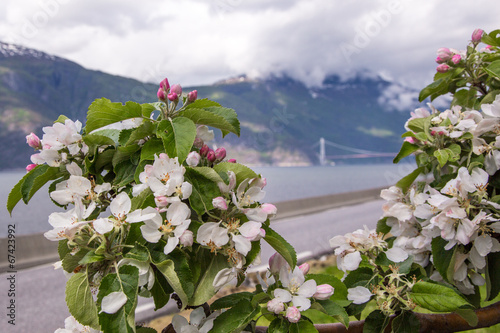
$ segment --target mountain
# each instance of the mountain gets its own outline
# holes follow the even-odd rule
[[[318,164],[319,139],[323,137],[327,141],[326,156],[334,155],[333,160],[338,163],[351,163],[362,159],[342,159],[338,156],[367,151],[390,153],[397,152],[401,144],[400,134],[404,131],[403,125],[409,115],[410,107],[404,112],[396,111],[409,100],[411,105],[418,93],[371,73],[360,73],[356,76],[346,80],[334,75],[327,77],[320,87],[310,87],[283,74],[261,79],[250,79],[243,75],[206,86],[184,87],[185,91],[197,89],[199,98],[209,98],[236,110],[241,122],[241,138],[230,135],[223,139],[217,136],[216,145],[226,147],[231,156],[244,163],[257,164],[290,165]],[[157,85],[86,69],[76,63],[38,51],[20,46],[0,42],[0,154],[5,157],[0,160],[0,169],[23,168],[29,161],[29,156],[34,152],[25,143],[25,136],[31,132],[42,135],[41,127],[49,125],[61,114],[84,121],[88,106],[94,99],[104,97],[114,101],[124,102],[130,100],[142,103],[156,100]],[[366,162],[387,161],[391,159],[381,157],[362,160]]]

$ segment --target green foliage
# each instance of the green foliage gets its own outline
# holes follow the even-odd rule
[[[241,328],[244,328],[260,311],[260,307],[254,307],[251,302],[245,299],[241,299],[236,305],[219,315],[214,321],[213,331],[223,333],[231,333],[236,331]]]
[[[453,289],[443,285],[420,281],[414,285],[410,294],[413,301],[420,306],[434,312],[452,312],[464,307],[471,307],[470,303],[468,302]]]
[[[280,235],[270,228],[269,226],[264,225],[262,226],[266,233],[264,240],[280,254],[282,255],[291,267],[295,267],[297,260],[295,249]]]
[[[87,273],[87,271],[72,274],[66,285],[66,303],[71,314],[82,324],[96,329],[100,328],[98,317],[98,312],[96,304],[94,302],[90,289]]]

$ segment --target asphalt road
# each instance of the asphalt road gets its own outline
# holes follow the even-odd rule
[[[5,333],[37,333],[54,332],[57,328],[64,327],[64,320],[69,314],[65,302],[65,288],[66,278],[61,270],[54,270],[51,265],[45,265],[10,273],[0,274],[0,297],[1,301],[0,332]],[[329,239],[336,235],[340,235],[361,228],[365,225],[373,229],[382,213],[381,209],[383,201],[377,200],[360,204],[333,209],[313,214],[278,220],[272,223],[271,227],[284,237],[296,250],[300,259],[319,255],[329,250]],[[140,299],[136,314],[138,323],[170,312],[177,307],[171,302],[164,308],[156,312],[153,311],[152,299]],[[268,258],[275,252],[263,241],[262,264],[267,265]]]

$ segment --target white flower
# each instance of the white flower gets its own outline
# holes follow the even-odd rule
[[[93,202],[86,208],[82,204],[77,202],[74,208],[66,212],[56,212],[49,215],[49,222],[53,228],[53,229],[44,233],[44,236],[51,241],[58,241],[62,239],[72,239],[74,237],[81,227],[89,223],[91,221],[84,221],[88,218],[95,208],[95,203]]]
[[[263,191],[261,187],[256,185],[252,186],[250,183],[254,179],[244,179],[240,184],[237,189],[236,193],[232,193],[233,204],[241,210],[263,199],[265,195],[265,191]]]
[[[354,304],[361,304],[365,303],[369,301],[372,295],[372,294],[368,288],[360,286],[356,286],[358,287],[348,289],[348,294],[347,296],[348,300],[352,300]]]
[[[95,330],[88,326],[84,326],[77,321],[76,320],[73,316],[70,316],[65,319],[65,327],[64,329],[60,328],[55,331],[54,333],[101,333],[101,331]]]
[[[286,289],[276,288],[273,292],[274,297],[281,302],[286,303],[292,302],[293,305],[301,311],[304,311],[310,308],[311,304],[310,298],[316,293],[317,287],[315,280],[309,280],[305,281],[304,275],[298,266],[290,273],[284,266],[280,273],[280,280]]]
[[[155,280],[153,269],[151,267],[149,262],[145,262],[129,258],[123,258],[117,263],[118,268],[124,265],[129,265],[137,267],[139,271],[139,286],[145,286],[149,291],[153,287]]]
[[[190,320],[188,323],[187,319],[177,314],[172,318],[172,325],[176,333],[208,333],[213,327],[213,322],[217,316],[222,312],[216,311],[212,313],[209,317],[206,317],[203,307],[198,307],[191,312],[190,316]]]
[[[396,263],[405,261],[408,257],[408,253],[404,250],[402,248],[396,247],[392,247],[385,252],[388,259]]]
[[[209,130],[209,128],[205,125],[200,125],[199,127],[198,125],[196,132],[196,136],[205,142],[208,142],[213,140],[214,138],[214,134],[213,130]]]
[[[221,222],[205,222],[198,230],[196,241],[200,244],[210,247],[214,251],[220,248],[225,245],[229,242],[229,237],[227,228],[221,227]]]
[[[144,225],[141,228],[142,236],[149,242],[154,243],[158,242],[161,237],[165,236],[167,240],[167,243],[164,248],[164,253],[168,254],[174,250],[179,243],[179,239],[184,233],[190,225],[191,221],[189,218],[191,212],[188,206],[182,202],[174,202],[167,208],[166,219],[164,222],[158,213],[151,218],[144,221]],[[152,213],[153,208],[149,207]]]

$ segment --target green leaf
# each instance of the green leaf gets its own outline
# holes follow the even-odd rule
[[[499,294],[500,290],[500,252],[493,252],[488,254],[487,259],[487,263],[485,276],[486,280],[486,301],[490,301],[494,299]]]
[[[287,333],[289,332],[289,328],[290,322],[287,320],[283,318],[275,318],[270,324],[267,331],[269,333]]]
[[[146,121],[138,127],[132,130],[128,138],[128,139],[124,145],[128,145],[137,143],[137,141],[141,140],[154,134],[155,127],[153,123],[150,121]]]
[[[498,36],[498,35],[500,32],[500,30],[495,30],[487,34],[483,34],[481,41],[482,42],[485,44],[493,46],[500,46],[500,39]]]
[[[461,316],[464,320],[466,320],[469,325],[469,326],[473,327],[477,326],[479,321],[478,317],[476,313],[473,309],[458,309],[454,311],[454,312]]]
[[[408,311],[402,311],[392,322],[392,328],[393,332],[410,333],[418,333],[420,329],[420,322],[416,316],[412,312]]]
[[[388,217],[383,217],[385,218],[381,218],[377,223],[376,231],[377,233],[388,234],[391,230],[392,229],[391,227],[387,225],[387,221]]]
[[[423,172],[424,168],[425,167],[419,167],[409,174],[401,179],[396,183],[396,186],[402,189],[404,193],[406,193],[410,187],[421,173]]]
[[[454,269],[455,257],[457,249],[457,246],[455,246],[449,250],[445,250],[445,247],[449,242],[440,237],[437,237],[432,239],[431,245],[433,258],[433,263],[436,268],[445,281],[453,282]]]
[[[11,190],[8,196],[7,205],[7,209],[12,216],[12,211],[17,204],[22,198],[21,188],[25,180],[29,177],[31,172],[25,175]]]
[[[423,101],[428,97],[432,95],[439,95],[445,93],[445,90],[448,85],[446,80],[445,80],[441,78],[435,81],[427,86],[423,89],[421,91],[419,94],[419,102]]]
[[[394,157],[393,163],[397,163],[403,159],[404,158],[410,155],[416,151],[420,148],[418,145],[411,144],[410,142],[405,141],[402,145],[402,146],[399,152],[395,158]]]
[[[197,306],[202,304],[208,301],[216,294],[217,290],[214,288],[213,283],[216,276],[221,270],[229,267],[228,261],[226,257],[220,254],[216,255],[207,252],[208,256],[208,259],[206,255],[203,259],[203,266],[200,278],[197,280],[194,291],[191,298],[189,299],[188,304],[192,306]]]
[[[98,310],[91,293],[87,273],[87,271],[74,274],[71,276],[66,285],[66,302],[71,315],[79,322],[83,325],[91,327],[100,331],[100,327],[98,319]]]
[[[23,178],[23,182],[21,186],[21,193],[23,201],[27,204],[32,197],[41,187],[45,185],[48,181],[57,179],[61,176],[59,168],[53,167],[46,165],[39,165],[32,170]]]
[[[157,138],[153,138],[149,140],[142,146],[140,159],[142,160],[140,161],[150,160],[154,160],[155,156],[159,156],[160,154],[165,152],[165,149],[163,145],[163,141],[161,139]]]
[[[291,267],[296,267],[297,259],[295,250],[283,237],[266,225],[264,223],[262,226],[266,233],[264,240],[280,254],[281,254]]]
[[[330,299],[337,301],[347,301],[347,288],[343,282],[335,276],[326,274],[307,274],[305,279],[309,280],[312,279],[316,281],[317,285],[326,284],[331,285],[334,289],[334,293]]]
[[[250,292],[238,292],[240,293],[236,293],[230,294],[218,299],[211,304],[210,307],[211,310],[214,311],[222,309],[229,308],[234,306],[242,300],[246,300],[251,301],[254,295]]]
[[[83,137],[84,142],[89,146],[89,150],[92,151],[96,148],[102,146],[113,146],[115,145],[115,141],[107,136],[95,133],[93,134],[89,134]]]
[[[116,175],[114,181],[115,185],[118,185],[119,187],[128,185],[129,184],[134,181],[134,176],[137,165],[133,164],[129,161],[123,161],[118,164],[114,167],[114,171]]]
[[[114,103],[104,97],[100,99],[96,99],[89,107],[89,110],[87,114],[86,127],[86,133],[90,133],[95,130],[108,125],[131,118],[143,118],[143,107],[148,110],[149,106],[136,103],[130,101],[125,104],[119,103]]]
[[[97,297],[99,306],[105,296],[113,292],[122,292],[127,296],[127,301],[115,314],[110,314],[103,312],[99,312],[99,321],[103,332],[114,332],[135,333],[135,309],[137,305],[137,299],[139,274],[137,266],[125,265],[120,267],[117,273],[108,274],[102,279]]]
[[[249,300],[243,299],[234,306],[221,314],[214,320],[213,332],[222,333],[231,333],[236,331],[240,328],[244,328],[260,311],[260,307],[254,307]]]
[[[232,132],[239,136],[240,132],[240,127],[235,110],[218,106],[211,106],[204,108],[187,108],[179,113],[180,116],[188,118],[198,125],[205,125],[217,128],[221,130],[224,137],[227,133]]]
[[[97,254],[93,251],[90,251],[85,254],[85,255],[78,263],[78,264],[83,265],[101,261],[105,260],[105,257],[102,255]]]
[[[157,134],[163,141],[164,148],[168,155],[172,158],[177,156],[180,164],[184,161],[191,150],[196,136],[196,126],[193,121],[185,117],[175,117],[177,118],[164,120],[159,124]]]
[[[182,307],[184,308],[189,304],[189,299],[192,295],[193,291],[192,281],[187,278],[186,274],[190,274],[184,271],[189,270],[186,259],[182,260],[183,259],[178,257],[177,264],[171,259],[166,260],[156,264],[156,266],[166,279],[175,292],[179,297],[182,303]],[[186,279],[182,278],[186,276]]]
[[[230,171],[234,172],[236,177],[237,185],[247,178],[255,178],[259,176],[251,169],[244,165],[237,163],[223,162],[214,166],[213,168],[216,172],[220,174],[222,173],[226,173]]]
[[[500,78],[500,60],[496,60],[489,64],[484,70],[490,75],[497,78]]]
[[[349,326],[349,317],[344,307],[340,305],[337,301],[327,300],[319,300],[314,303],[312,307],[316,308],[317,304],[321,306],[321,307],[320,311],[324,311],[327,314],[343,324],[347,327]]]
[[[71,252],[71,250],[68,246],[68,239],[63,239],[58,242],[58,252],[60,260],[62,260],[65,256]]]
[[[442,149],[439,149],[433,152],[434,157],[436,157],[439,163],[439,165],[441,168],[448,162],[449,156],[448,152],[446,150]]]
[[[295,324],[290,324],[290,328],[289,332],[292,333],[318,333],[318,331],[314,326],[314,324],[309,321],[306,321],[302,320]]]
[[[359,286],[367,287],[369,289],[373,289],[370,287],[378,282],[373,279],[374,273],[370,268],[366,267],[360,267],[355,270],[350,272],[343,281],[345,285],[348,289],[353,288]]]
[[[365,322],[363,326],[363,333],[383,333],[389,323],[389,318],[382,313],[382,311],[378,310],[373,310],[375,311],[371,312],[365,320]]]
[[[196,213],[200,216],[213,209],[212,199],[221,195],[219,187],[211,178],[207,178],[207,174],[203,168],[194,168],[186,167],[186,171],[184,175],[185,180],[189,182],[192,186],[192,193],[189,198],[190,207],[196,211]],[[208,177],[212,177],[209,174]]]
[[[472,108],[473,108],[477,100],[477,91],[474,89],[462,89],[455,92],[454,95],[453,99],[451,103],[451,106],[459,105],[463,107]]]
[[[136,145],[124,146],[119,146],[115,153],[112,160],[112,163],[114,167],[120,163],[125,162],[130,162],[132,158],[135,154],[139,154],[139,152],[138,152],[141,148],[140,146],[135,144]]]
[[[420,281],[414,285],[410,294],[411,299],[418,305],[433,312],[451,312],[463,307],[472,306],[467,301],[451,288],[445,286],[427,282]]]
[[[171,293],[174,291],[165,278],[159,270],[154,270],[155,281],[151,289],[151,293],[154,301],[155,307],[155,311],[165,306],[169,302]]]

